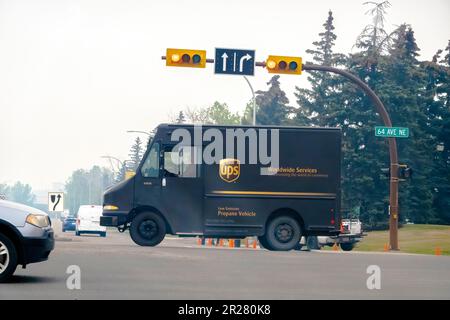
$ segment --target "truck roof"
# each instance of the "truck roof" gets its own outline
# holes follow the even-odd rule
[[[337,127],[317,127],[295,126],[281,126],[259,125],[255,126],[251,125],[221,125],[205,124],[200,125],[205,128],[252,128],[261,129],[259,128],[266,129],[277,129],[300,130],[312,130],[325,131],[323,130],[330,131],[341,131],[341,128]],[[158,124],[158,128],[191,128],[195,126],[195,124],[173,124],[163,123],[159,125]]]

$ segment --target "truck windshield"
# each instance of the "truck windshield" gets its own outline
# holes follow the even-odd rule
[[[143,177],[159,177],[159,143],[155,143],[149,152],[141,169],[141,173]]]

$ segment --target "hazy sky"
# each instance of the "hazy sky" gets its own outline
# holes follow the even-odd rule
[[[369,7],[362,5],[363,0],[317,0],[313,1],[285,0],[160,1],[114,0],[0,0],[0,183],[12,183],[18,180],[32,184],[33,189],[47,189],[55,182],[64,182],[75,168],[88,168],[95,164],[108,166],[108,162],[99,156],[107,154],[126,159],[130,145],[136,136],[125,130],[150,130],[159,123],[167,121],[169,115],[187,107],[207,106],[216,100],[228,103],[234,111],[241,111],[251,97],[249,88],[242,77],[214,75],[213,66],[208,64],[207,69],[167,68],[160,58],[167,47],[205,49],[209,58],[214,58],[214,47],[256,49],[257,61],[263,61],[268,54],[303,56],[307,60],[305,52],[317,38],[330,8],[334,13],[337,38],[336,49],[346,53],[350,51],[359,33],[370,21],[364,14]],[[404,22],[413,26],[423,59],[428,59],[450,39],[450,0],[392,0],[386,27],[389,31]],[[306,75],[300,76],[281,76],[282,87],[288,92],[291,104],[295,105],[293,90],[296,85],[305,86]],[[270,77],[264,69],[257,67],[255,77],[250,79],[256,89],[264,89]]]

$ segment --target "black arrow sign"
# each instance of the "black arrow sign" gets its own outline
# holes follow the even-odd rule
[[[59,204],[61,197],[61,196],[59,193],[57,196],[57,200],[53,207],[53,211],[55,211],[58,204]],[[55,199],[54,196],[50,196],[52,197],[52,203],[53,203]]]

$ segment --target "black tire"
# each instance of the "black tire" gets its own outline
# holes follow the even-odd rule
[[[319,244],[318,237],[316,236],[308,236],[306,240],[306,243],[309,250],[320,250],[320,246]]]
[[[303,247],[303,245],[299,243],[298,242],[294,248],[294,250],[299,251],[301,251]]]
[[[17,267],[18,261],[17,250],[13,242],[9,238],[2,234],[0,234],[0,249],[2,246],[6,247],[7,252],[0,256],[0,262],[4,267],[3,271],[0,271],[0,283],[4,282],[10,279],[10,278],[14,273]]]
[[[130,230],[130,235],[133,241],[137,244],[141,246],[155,246],[162,242],[166,234],[166,225],[164,220],[157,214],[153,212],[144,212],[139,214],[132,220]]]
[[[300,241],[302,234],[301,228],[299,224],[293,217],[289,216],[280,216],[275,218],[268,223],[265,236],[268,246],[269,250],[278,251],[289,251],[293,249],[297,246]]]
[[[343,251],[352,251],[354,249],[355,245],[352,243],[341,243],[340,246]]]
[[[260,247],[268,250],[271,250],[266,240],[265,236],[260,236],[259,235],[258,240]]]

